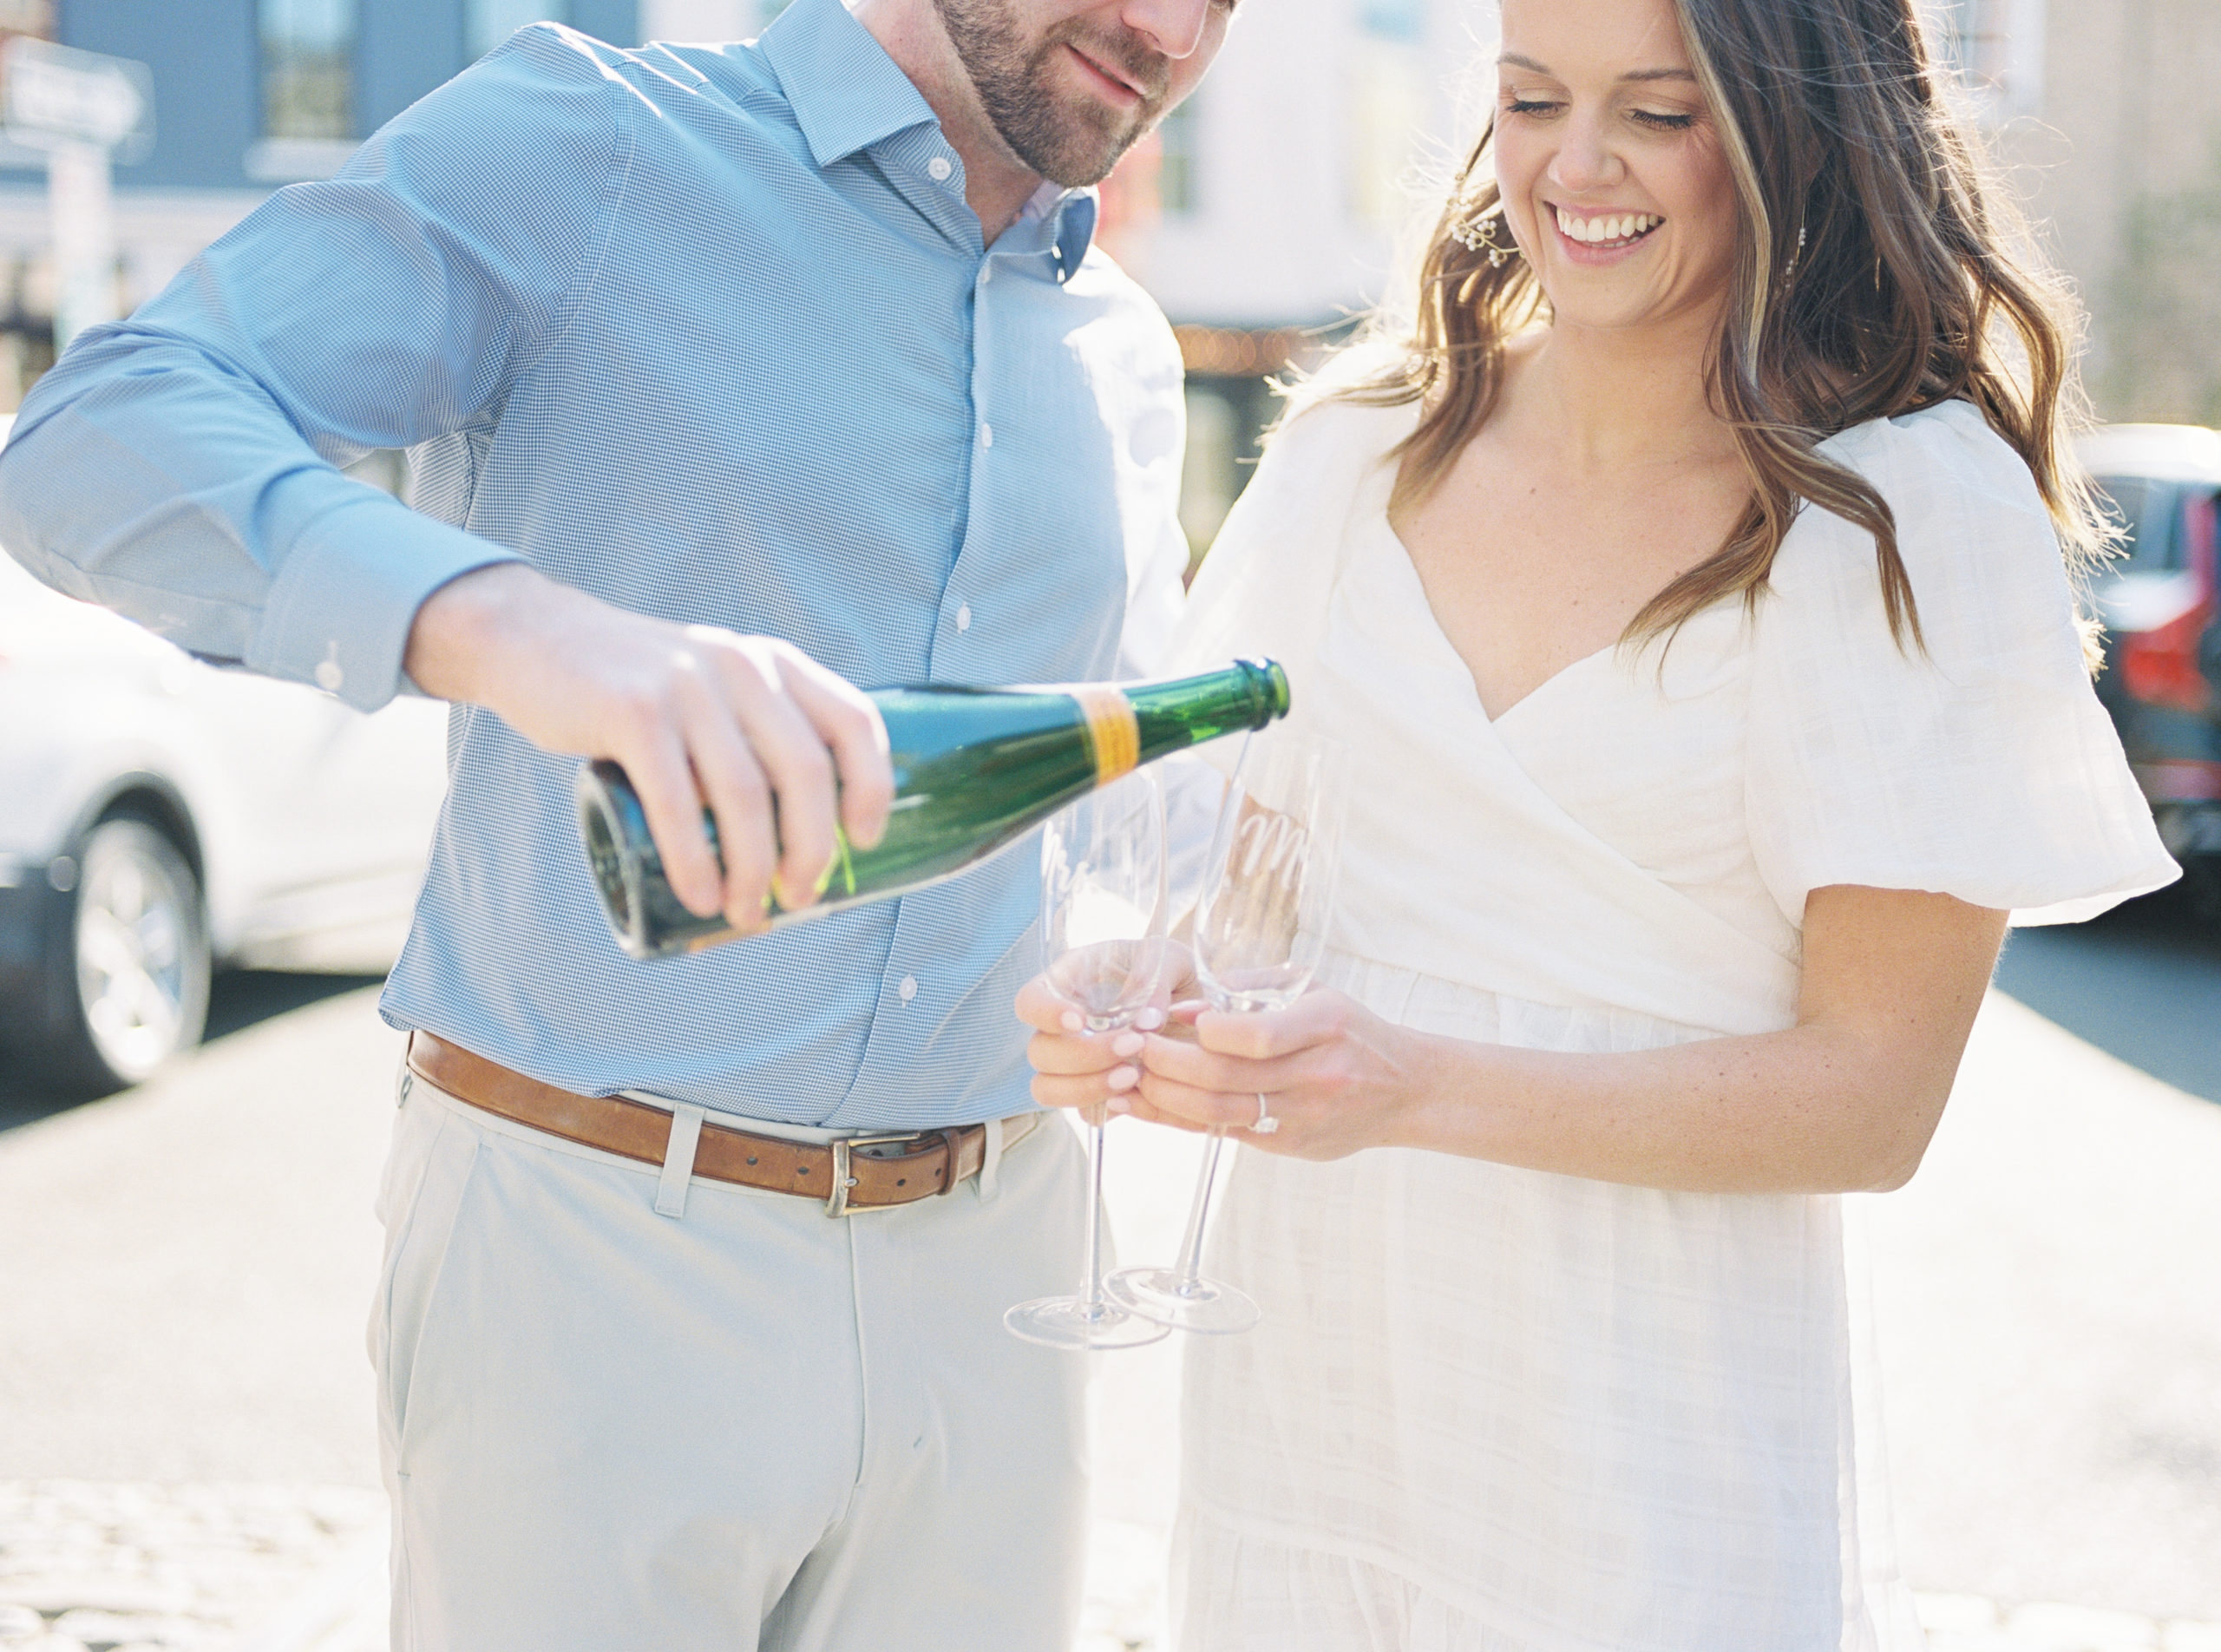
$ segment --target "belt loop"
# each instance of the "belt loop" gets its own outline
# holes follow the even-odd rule
[[[999,1170],[1004,1145],[1004,1120],[998,1116],[984,1121],[985,1138],[982,1164],[977,1177],[978,1195],[982,1204],[993,1202],[999,1190]]]
[[[670,1133],[664,1157],[654,1208],[658,1215],[674,1218],[683,1217],[699,1135],[706,1110],[698,1105],[678,1104],[672,1107]]]

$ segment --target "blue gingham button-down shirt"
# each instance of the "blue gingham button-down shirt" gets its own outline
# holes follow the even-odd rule
[[[1046,188],[990,249],[964,197],[964,170],[919,92],[837,0],[798,0],[756,43],[620,50],[552,25],[534,25],[381,130],[335,180],[281,190],[129,321],[87,333],[26,401],[0,470],[0,538],[49,584],[120,609],[198,653],[323,686],[367,709],[396,692],[408,626],[425,595],[460,573],[511,555],[632,611],[785,638],[857,683],[1071,681],[1140,669],[1177,605],[1180,359],[1163,316],[1091,242],[1094,197]],[[947,885],[683,959],[642,964],[620,956],[595,905],[573,820],[571,761],[539,751],[488,711],[458,707],[450,724],[450,785],[413,933],[385,992],[384,1013],[575,1092],[637,1089],[769,1119],[835,1127],[938,1127],[1030,1106],[1013,992],[1033,968],[1038,856],[1025,846]],[[370,448],[412,449],[416,512],[335,469]]]

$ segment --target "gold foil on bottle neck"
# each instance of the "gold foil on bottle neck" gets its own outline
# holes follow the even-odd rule
[[[1074,685],[1069,692],[1084,715],[1096,766],[1097,784],[1104,784],[1137,768],[1139,757],[1139,736],[1137,718],[1133,705],[1123,691],[1109,684]]]

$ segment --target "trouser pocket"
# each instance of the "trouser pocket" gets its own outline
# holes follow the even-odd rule
[[[425,1329],[481,1150],[476,1133],[451,1111],[423,1093],[421,1085],[402,1115],[379,1210],[387,1229],[385,1261],[371,1318],[371,1351],[377,1386],[381,1452],[392,1471],[406,1472],[403,1452],[409,1399]]]

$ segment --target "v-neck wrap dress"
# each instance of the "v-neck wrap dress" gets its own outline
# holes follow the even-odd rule
[[[2028,469],[1970,406],[1955,403],[1846,431],[1824,449],[1872,482],[1893,507],[1926,647],[1901,651],[1887,626],[1871,537],[1815,507],[1801,513],[1753,610],[1734,599],[1699,613],[1665,646],[1584,658],[1491,720],[1386,517],[1391,450],[1416,413],[1327,400],[1298,415],[1272,446],[1196,580],[1176,664],[1270,653],[1290,670],[1293,725],[1347,747],[1349,810],[1331,946],[1320,978],[1395,1023],[1471,1040],[1567,1052],[1622,1052],[1792,1026],[1806,895],[1835,883],[1942,892],[2037,923],[2082,918],[2176,876],[2089,682],[2056,541]],[[1190,1345],[1173,1616],[1180,1652],[1901,1652],[1923,1642],[1887,1545],[1886,1498],[1857,1290],[1838,1197],[1662,1192],[1414,1150],[1378,1149],[1328,1164],[1239,1153],[1209,1264],[1257,1296],[1266,1317],[1255,1332]]]

